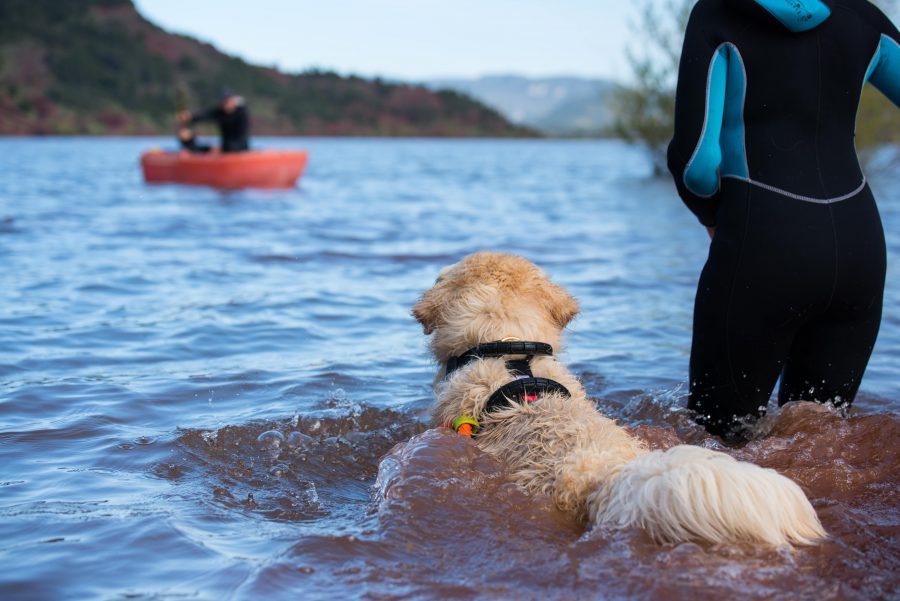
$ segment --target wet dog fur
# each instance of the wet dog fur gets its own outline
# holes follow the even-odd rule
[[[810,545],[826,536],[816,514],[799,485],[774,471],[733,459],[729,455],[694,446],[680,445],[665,451],[649,451],[641,441],[600,413],[586,397],[582,384],[554,357],[535,357],[532,362],[533,375],[561,382],[571,393],[571,399],[553,393],[526,404],[512,403],[504,409],[485,414],[485,404],[494,391],[516,378],[507,370],[504,357],[475,360],[444,378],[446,361],[479,344],[508,338],[549,343],[557,354],[561,349],[563,328],[580,312],[576,300],[527,259],[508,254],[480,252],[442,270],[435,283],[414,306],[413,315],[431,337],[430,350],[441,366],[434,383],[436,403],[432,410],[434,425],[441,425],[465,414],[477,418],[482,429],[475,439],[481,449],[504,460],[510,467],[513,479],[528,490],[549,495],[557,506],[595,524],[619,528],[641,527],[659,542],[706,541],[712,543],[746,542],[767,545]]]

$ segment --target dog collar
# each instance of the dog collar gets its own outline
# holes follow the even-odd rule
[[[551,345],[540,342],[504,340],[480,344],[457,356],[448,358],[446,365],[445,377],[474,360],[489,357],[501,357],[509,355],[526,355],[526,359],[508,361],[507,364],[511,371],[517,372],[521,375],[530,376],[530,368],[526,367],[534,356],[553,356],[553,349]]]

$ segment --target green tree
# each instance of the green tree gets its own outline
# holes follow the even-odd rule
[[[638,19],[631,27],[634,37],[641,42],[626,48],[627,59],[632,72],[633,81],[619,89],[612,100],[615,115],[614,132],[626,141],[644,146],[650,152],[657,174],[664,172],[666,146],[672,135],[674,118],[675,92],[682,42],[687,22],[694,0],[641,0],[637,5]]]

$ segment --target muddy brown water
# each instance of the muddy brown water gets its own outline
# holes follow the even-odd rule
[[[897,490],[900,485],[900,460],[896,445],[884,443],[900,436],[900,420],[874,415],[843,417],[832,410],[800,405],[787,407],[770,425],[770,433],[738,449],[727,448],[682,420],[666,426],[639,426],[634,430],[655,449],[691,441],[782,472],[797,481],[807,491],[831,538],[820,546],[791,550],[729,545],[657,545],[640,531],[592,530],[553,507],[548,498],[528,494],[510,482],[502,462],[480,451],[472,440],[443,429],[424,430],[416,421],[398,426],[397,415],[367,412],[351,420],[275,423],[184,434],[178,441],[198,473],[177,477],[186,486],[196,478],[205,488],[213,484],[213,497],[220,506],[271,521],[326,520],[320,507],[355,501],[365,513],[350,532],[305,536],[243,586],[251,597],[291,588],[322,599],[341,589],[353,597],[389,598],[718,599],[724,598],[865,599],[890,598],[896,591],[898,561]],[[658,419],[658,409],[650,403],[641,416]],[[373,492],[369,479],[373,471],[378,473]],[[329,491],[327,496],[309,494],[311,490]],[[393,435],[404,439],[390,448]],[[261,446],[251,457],[245,450]]]

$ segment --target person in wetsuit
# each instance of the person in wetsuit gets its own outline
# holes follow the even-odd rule
[[[779,404],[806,399],[847,407],[855,397],[880,328],[886,257],[884,234],[876,204],[858,162],[854,144],[855,120],[863,86],[869,81],[900,107],[900,33],[887,17],[867,0],[699,0],[693,9],[686,32],[677,85],[674,136],[668,150],[668,163],[681,198],[712,235],[709,256],[701,274],[695,301],[688,406],[708,431],[724,436],[741,436],[740,429],[763,413],[780,375]]]
[[[180,120],[185,124],[193,124],[205,121],[215,121],[220,131],[221,139],[221,152],[236,152],[249,150],[249,118],[244,99],[227,88],[222,92],[220,105],[205,112],[195,115],[185,111],[180,114]]]

